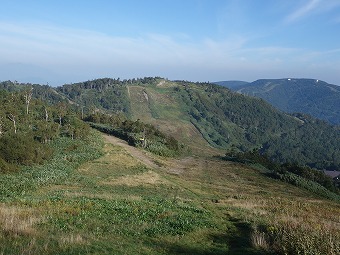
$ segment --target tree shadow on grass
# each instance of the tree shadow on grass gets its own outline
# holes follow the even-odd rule
[[[229,228],[225,233],[218,233],[210,234],[204,239],[208,242],[205,244],[184,242],[168,243],[160,243],[159,245],[164,249],[170,254],[201,255],[268,255],[272,255],[273,253],[258,249],[254,249],[251,244],[251,230],[250,224],[236,220],[232,220],[233,227]]]
[[[235,228],[233,229],[228,230],[227,234],[228,238],[227,239],[229,247],[229,250],[227,254],[238,255],[244,255],[242,254],[251,255],[259,255],[264,254],[268,255],[273,253],[271,253],[264,250],[262,250],[256,249],[252,247],[251,238],[252,229],[250,224],[245,222],[240,221],[236,219],[232,219],[231,221],[233,224]]]

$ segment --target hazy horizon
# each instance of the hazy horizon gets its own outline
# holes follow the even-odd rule
[[[319,79],[340,86],[340,48],[339,44],[340,12],[340,0],[280,0],[276,1],[262,0],[255,1],[239,0],[212,1],[202,0],[167,0],[163,1],[147,0],[110,1],[106,0],[94,1],[41,1],[2,1],[3,12],[0,18],[0,81],[11,80],[53,85],[53,86],[105,77],[126,79],[149,76],[158,76],[174,80],[209,81],[241,80],[250,82],[258,79],[281,78],[304,78]]]

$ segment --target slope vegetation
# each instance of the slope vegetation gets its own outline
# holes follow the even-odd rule
[[[196,154],[216,154],[226,150],[247,151],[254,149],[266,154],[272,159],[279,162],[296,162],[318,168],[334,170],[340,169],[340,132],[339,128],[303,114],[288,115],[276,109],[263,100],[239,94],[214,84],[206,83],[196,83],[184,81],[171,81],[157,77],[149,77],[141,79],[123,80],[107,78],[73,84],[69,84],[56,88],[59,96],[68,100],[72,103],[75,111],[85,114],[92,114],[96,112],[104,112],[114,115],[124,115],[133,120],[141,120],[146,123],[150,123],[167,135],[171,135],[182,142],[189,145]],[[273,90],[278,85],[269,83],[267,89]]]

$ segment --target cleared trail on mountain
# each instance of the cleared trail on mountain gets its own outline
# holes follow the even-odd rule
[[[152,169],[162,170],[174,174],[181,174],[186,169],[190,167],[194,164],[195,160],[193,157],[187,157],[179,159],[161,159],[154,155],[149,152],[141,150],[135,147],[131,146],[125,141],[113,136],[102,134],[106,142],[124,148],[130,155],[139,161],[143,164]]]
[[[103,135],[106,142],[122,147],[132,156],[148,167],[155,169],[155,168],[158,169],[159,167],[154,161],[154,159],[152,159],[151,155],[147,155],[147,153],[140,150],[132,146],[128,145],[128,143],[116,137],[107,135]]]

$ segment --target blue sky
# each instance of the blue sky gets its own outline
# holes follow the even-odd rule
[[[340,0],[123,0],[60,0],[56,1],[34,0],[0,0],[1,5],[0,28],[0,80],[14,80],[55,85],[104,77],[121,78],[132,78],[148,76],[159,76],[167,78],[195,81],[241,80],[250,81],[262,78],[314,78],[340,85]]]

